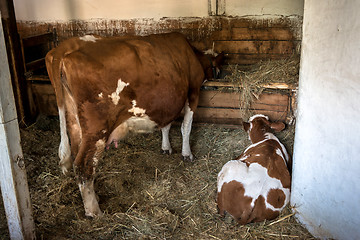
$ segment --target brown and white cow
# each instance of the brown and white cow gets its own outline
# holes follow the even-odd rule
[[[255,115],[247,122],[243,123],[244,128],[248,133],[252,144],[235,160],[230,161],[225,164],[218,175],[217,186],[217,202],[220,215],[224,216],[226,212],[241,224],[273,219],[278,216],[280,212],[286,205],[289,201],[290,191],[290,184],[291,178],[287,166],[290,158],[284,146],[270,130],[280,131],[284,129],[285,125],[280,122],[271,123],[266,115]]]
[[[223,58],[223,54],[211,58],[194,49],[183,35],[178,33],[143,36],[134,36],[103,38],[91,35],[73,38],[62,42],[59,46],[48,53],[46,57],[46,64],[50,79],[55,91],[59,111],[61,142],[59,148],[60,165],[64,173],[68,172],[73,166],[83,200],[86,216],[97,216],[102,214],[98,204],[93,184],[96,165],[106,147],[113,143],[117,146],[117,141],[124,137],[128,131],[142,132],[151,130],[158,126],[162,131],[162,150],[171,154],[172,150],[168,136],[171,122],[177,118],[183,109],[185,114],[181,129],[183,138],[182,155],[185,159],[193,160],[193,156],[190,149],[189,140],[193,116],[198,103],[200,88],[205,78],[210,78],[213,72],[211,68],[218,65]]]

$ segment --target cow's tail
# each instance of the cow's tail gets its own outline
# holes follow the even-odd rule
[[[53,87],[55,91],[58,108],[60,125],[60,129],[61,141],[59,146],[59,150],[58,154],[59,154],[60,161],[59,163],[65,175],[72,165],[71,152],[69,140],[67,133],[66,122],[66,110],[65,101],[64,90],[61,78],[62,66],[62,56],[56,56],[57,53],[55,48],[46,55],[46,65],[49,77]]]

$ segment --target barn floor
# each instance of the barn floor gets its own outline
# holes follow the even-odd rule
[[[221,219],[217,213],[215,197],[217,175],[224,163],[239,155],[249,143],[246,133],[240,128],[226,128],[216,125],[198,125],[193,127],[191,138],[192,151],[196,158],[195,163],[181,161],[181,136],[179,124],[173,126],[170,134],[172,146],[176,152],[170,156],[160,154],[161,138],[160,130],[152,134],[131,135],[119,145],[119,149],[111,149],[105,152],[104,160],[100,162],[95,183],[100,200],[100,207],[105,213],[102,218],[91,219],[85,218],[82,202],[78,188],[73,178],[63,176],[58,166],[58,158],[57,154],[60,137],[57,119],[42,117],[33,126],[21,130],[22,145],[26,163],[29,185],[33,207],[37,239],[196,239],[310,239],[314,238],[294,219],[288,206],[277,220],[241,226],[228,219]],[[294,134],[293,126],[289,127],[278,135],[291,154]],[[4,211],[1,202],[0,207],[0,239],[9,239]]]

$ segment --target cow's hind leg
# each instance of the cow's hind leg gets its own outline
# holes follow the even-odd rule
[[[80,145],[79,151],[74,163],[76,178],[83,201],[85,211],[85,215],[91,217],[101,216],[103,214],[99,207],[97,197],[94,188],[94,177],[95,171],[98,161],[101,157],[105,147],[105,137],[96,141],[87,139],[83,139]]]
[[[162,128],[161,127],[162,135],[162,153],[165,154],[172,154],[172,150],[169,138],[169,132],[171,127],[171,123],[166,126]]]
[[[99,206],[96,194],[94,188],[94,180],[92,177],[91,179],[87,179],[79,182],[78,184],[81,195],[83,201],[85,212],[85,216],[92,217],[100,216],[103,214],[99,207]]]
[[[190,145],[190,134],[192,125],[193,117],[194,112],[193,112],[189,106],[188,102],[186,102],[184,109],[185,115],[184,113],[184,118],[181,127],[181,131],[183,140],[182,145],[182,155],[185,161],[192,161],[194,157],[193,156],[191,152]]]

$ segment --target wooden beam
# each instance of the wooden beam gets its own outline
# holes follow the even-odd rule
[[[24,47],[27,47],[36,46],[40,44],[45,44],[53,41],[54,37],[54,33],[52,32],[48,32],[44,34],[40,34],[28,37],[22,39],[22,43]]]
[[[224,51],[226,53],[249,54],[291,54],[294,49],[294,43],[291,41],[285,41],[271,40],[267,41],[257,40],[256,41],[250,40],[245,40],[241,41],[215,41],[215,45],[214,52],[220,52]]]
[[[35,229],[32,214],[32,209],[28,187],[26,173],[20,141],[20,136],[14,99],[9,68],[6,51],[5,42],[2,25],[0,19],[0,87],[0,172],[0,182],[3,202],[7,218],[9,231],[11,239],[35,239]]]
[[[232,82],[218,81],[208,81],[204,83],[203,86],[210,87],[228,87],[233,88],[240,87],[242,86],[237,86],[233,83]],[[285,89],[294,90],[296,87],[292,85],[284,83],[268,83],[270,84],[266,84],[260,85],[260,87],[272,89]]]
[[[39,58],[41,59],[37,59],[33,61],[29,62],[25,64],[26,66],[26,70],[29,71],[33,71],[38,69],[45,68],[46,64],[45,63],[45,58]]]
[[[2,22],[2,29],[4,36],[6,47],[10,71],[12,83],[12,87],[14,91],[15,102],[18,116],[20,121],[19,121],[22,126],[25,126],[33,122],[36,116],[31,110],[29,102],[29,97],[27,90],[27,84],[24,73],[25,73],[23,58],[22,56],[20,39],[17,28],[14,7],[13,0],[0,0],[0,6]]]
[[[284,28],[233,28],[231,32],[231,39],[234,40],[294,40],[294,37],[292,33],[289,28],[288,28],[282,27]]]

